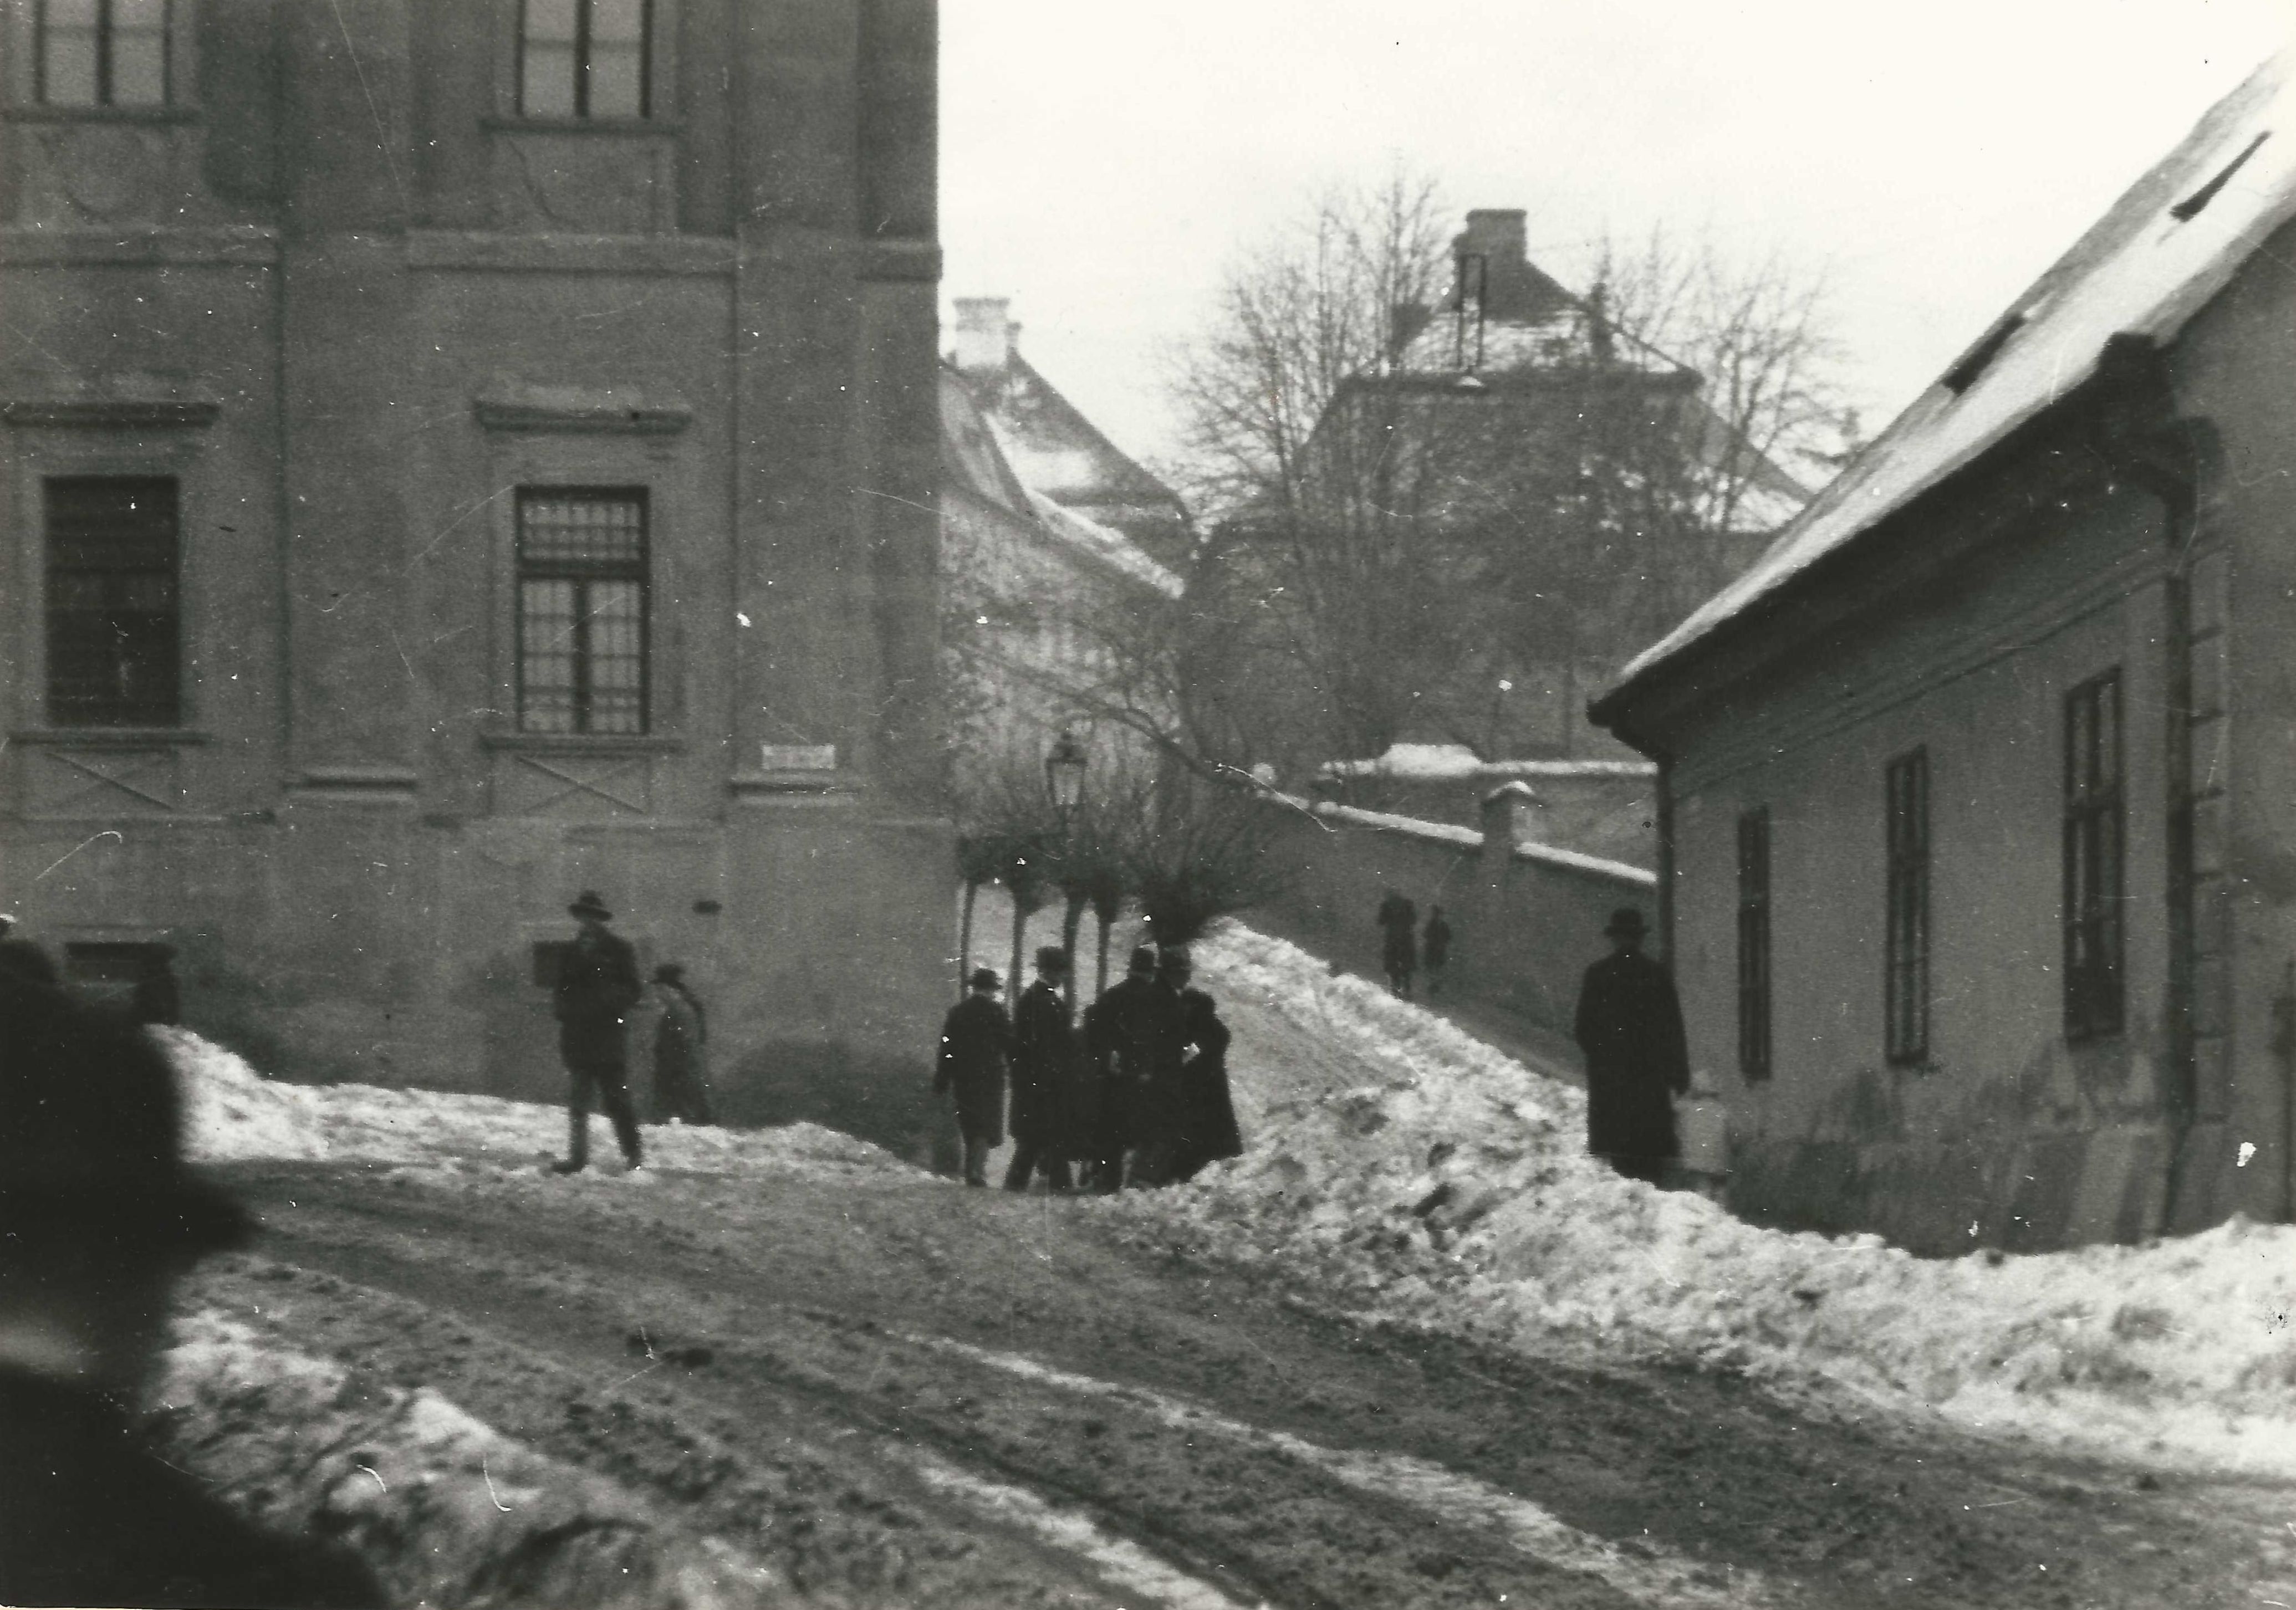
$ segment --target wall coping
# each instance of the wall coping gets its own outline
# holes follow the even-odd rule
[[[1287,805],[1308,809],[1314,815],[1428,842],[1480,852],[1485,836],[1477,830],[1324,802],[1309,805],[1289,797],[1278,797]],[[1658,877],[1652,870],[1541,843],[1518,843],[1513,846],[1513,857],[1654,891]]]

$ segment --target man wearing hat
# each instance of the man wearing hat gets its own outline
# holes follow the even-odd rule
[[[1070,968],[1069,952],[1062,946],[1044,946],[1034,953],[1037,979],[1019,997],[1014,1012],[1010,1127],[1016,1148],[1004,1182],[1007,1190],[1025,1191],[1040,1166],[1053,1191],[1071,1189],[1070,1125],[1075,1105],[1071,1088],[1078,1075],[1075,1038],[1061,989]]]
[[[683,967],[674,962],[663,962],[654,971],[654,995],[660,1009],[654,1037],[653,1115],[655,1122],[706,1124],[714,1122],[709,1097],[706,1059],[707,1023],[703,1005],[685,983]]]
[[[1613,952],[1586,970],[1576,1014],[1575,1037],[1586,1058],[1587,1077],[1588,1150],[1606,1158],[1621,1175],[1657,1183],[1678,1149],[1671,1097],[1689,1089],[1689,1073],[1685,1031],[1677,993],[1666,968],[1641,952],[1647,925],[1639,910],[1624,906],[1615,911],[1604,930]]]
[[[380,1606],[384,1595],[368,1568],[346,1552],[258,1529],[146,1448],[134,1423],[137,1402],[165,1334],[172,1283],[201,1257],[243,1239],[247,1222],[234,1201],[183,1167],[175,1074],[158,1048],[138,1031],[77,1002],[63,992],[0,969],[0,1603],[16,1606]]]
[[[1175,999],[1157,984],[1158,952],[1144,944],[1131,951],[1126,978],[1109,989],[1086,1013],[1085,1030],[1094,1114],[1090,1137],[1095,1189],[1103,1193],[1119,1192],[1126,1180],[1127,1150],[1144,1142],[1149,1089],[1160,1042],[1168,1036],[1160,1032],[1177,1012]]]
[[[625,1018],[643,994],[633,947],[607,928],[614,915],[595,891],[584,891],[568,909],[581,925],[577,938],[561,952],[553,1009],[560,1025],[561,1052],[570,1078],[569,1156],[552,1166],[554,1173],[572,1173],[586,1166],[588,1148],[588,1113],[594,1091],[612,1125],[629,1168],[639,1168],[642,1158],[637,1124],[627,1082]]]
[[[936,1095],[954,1092],[963,1149],[964,1177],[968,1186],[986,1187],[988,1154],[1003,1142],[1006,1073],[1013,1039],[1012,1026],[996,995],[1003,984],[995,970],[983,966],[970,975],[968,997],[948,1011],[938,1053],[933,1089]]]

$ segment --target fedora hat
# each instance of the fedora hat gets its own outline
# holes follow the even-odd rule
[[[1041,946],[1034,952],[1034,964],[1040,972],[1067,972],[1070,965],[1069,952],[1064,947],[1056,945]]]
[[[994,991],[1002,987],[1001,977],[992,968],[981,966],[971,974],[968,981],[971,988],[976,991]]]
[[[594,890],[584,890],[568,908],[570,914],[580,918],[594,918],[602,921],[611,921],[614,914],[605,904],[599,894]]]
[[[1615,909],[1603,930],[1604,936],[1644,937],[1648,932],[1647,922],[1639,910],[1629,906]]]

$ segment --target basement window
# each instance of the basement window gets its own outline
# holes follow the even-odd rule
[[[2253,155],[2269,136],[2268,131],[2257,135],[2223,168],[2197,190],[2169,209],[2171,217],[2180,223],[2189,221],[2203,210]]]

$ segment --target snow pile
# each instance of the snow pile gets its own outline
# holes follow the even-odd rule
[[[1584,1093],[1529,1069],[1435,1017],[1281,941],[1234,928],[1199,948],[1199,968],[1240,1031],[1232,1060],[1252,1150],[1185,1189],[1128,1198],[1122,1212],[1149,1215],[1238,1260],[1279,1264],[1391,1316],[1471,1332],[1528,1350],[1579,1342],[1607,1354],[1670,1358],[1790,1378],[1812,1369],[1864,1392],[1923,1401],[1966,1423],[2024,1428],[2141,1452],[2276,1469],[2296,1468],[2296,1227],[2234,1223],[2185,1239],[2035,1255],[1920,1260],[1869,1235],[1836,1238],[1755,1228],[1702,1197],[1623,1180],[1583,1153]]]
[[[167,1454],[274,1529],[334,1537],[367,1560],[394,1603],[675,1606],[681,1610],[725,1610],[788,1602],[787,1588],[774,1573],[719,1539],[691,1535],[663,1521],[639,1498],[613,1482],[563,1464],[501,1434],[430,1391],[405,1392],[358,1378],[338,1365],[280,1348],[209,1310],[179,1320],[158,1383]]]
[[[157,1027],[151,1030],[176,1069],[183,1102],[185,1150],[192,1160],[210,1162],[252,1158],[317,1159],[329,1155],[316,1091],[266,1081],[236,1054],[182,1028]]]

